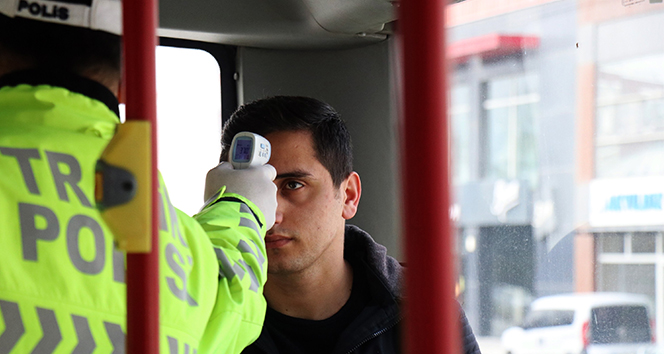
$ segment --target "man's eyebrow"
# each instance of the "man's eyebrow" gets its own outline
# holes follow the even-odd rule
[[[305,171],[300,170],[297,170],[293,171],[287,172],[280,174],[278,174],[275,179],[294,178],[301,178],[308,177],[312,176],[312,174]]]

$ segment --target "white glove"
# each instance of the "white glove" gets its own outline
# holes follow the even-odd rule
[[[204,197],[206,202],[209,199],[223,187],[221,186],[226,186],[226,192],[238,194],[246,198],[255,204],[261,211],[265,218],[267,231],[274,225],[277,203],[276,194],[277,188],[273,181],[276,176],[276,170],[273,166],[266,164],[261,166],[235,170],[229,162],[222,162],[207,173]]]

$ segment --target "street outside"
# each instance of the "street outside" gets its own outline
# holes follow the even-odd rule
[[[505,351],[502,346],[500,342],[500,337],[476,337],[477,341],[479,345],[482,354],[505,354]]]

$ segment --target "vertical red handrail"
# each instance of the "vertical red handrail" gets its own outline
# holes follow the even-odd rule
[[[127,329],[126,346],[128,354],[159,354],[159,291],[158,232],[159,228],[158,217],[158,185],[157,162],[155,53],[157,42],[156,32],[157,20],[157,0],[124,0],[123,5],[123,30],[126,91],[126,116],[128,120],[145,120],[151,122],[152,186],[151,196],[152,202],[152,236],[152,248],[150,253],[127,253]]]
[[[404,114],[402,142],[402,183],[406,264],[406,317],[405,344],[406,352],[411,354],[432,353],[449,353],[456,354],[460,352],[460,338],[457,308],[454,291],[454,269],[452,227],[449,216],[450,194],[447,110],[447,84],[445,54],[445,7],[448,0],[407,0],[400,3],[400,26],[402,39]]]

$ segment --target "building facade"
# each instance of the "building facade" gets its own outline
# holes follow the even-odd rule
[[[530,300],[544,295],[576,291],[624,291],[648,294],[656,305],[658,325],[664,317],[664,273],[663,248],[664,212],[661,205],[664,182],[664,44],[660,37],[664,32],[664,5],[656,3],[620,0],[496,1],[470,0],[448,7],[449,53],[452,74],[451,111],[454,180],[456,201],[452,214],[457,224],[460,262],[460,298],[477,333],[496,336],[509,326],[520,324]]]

